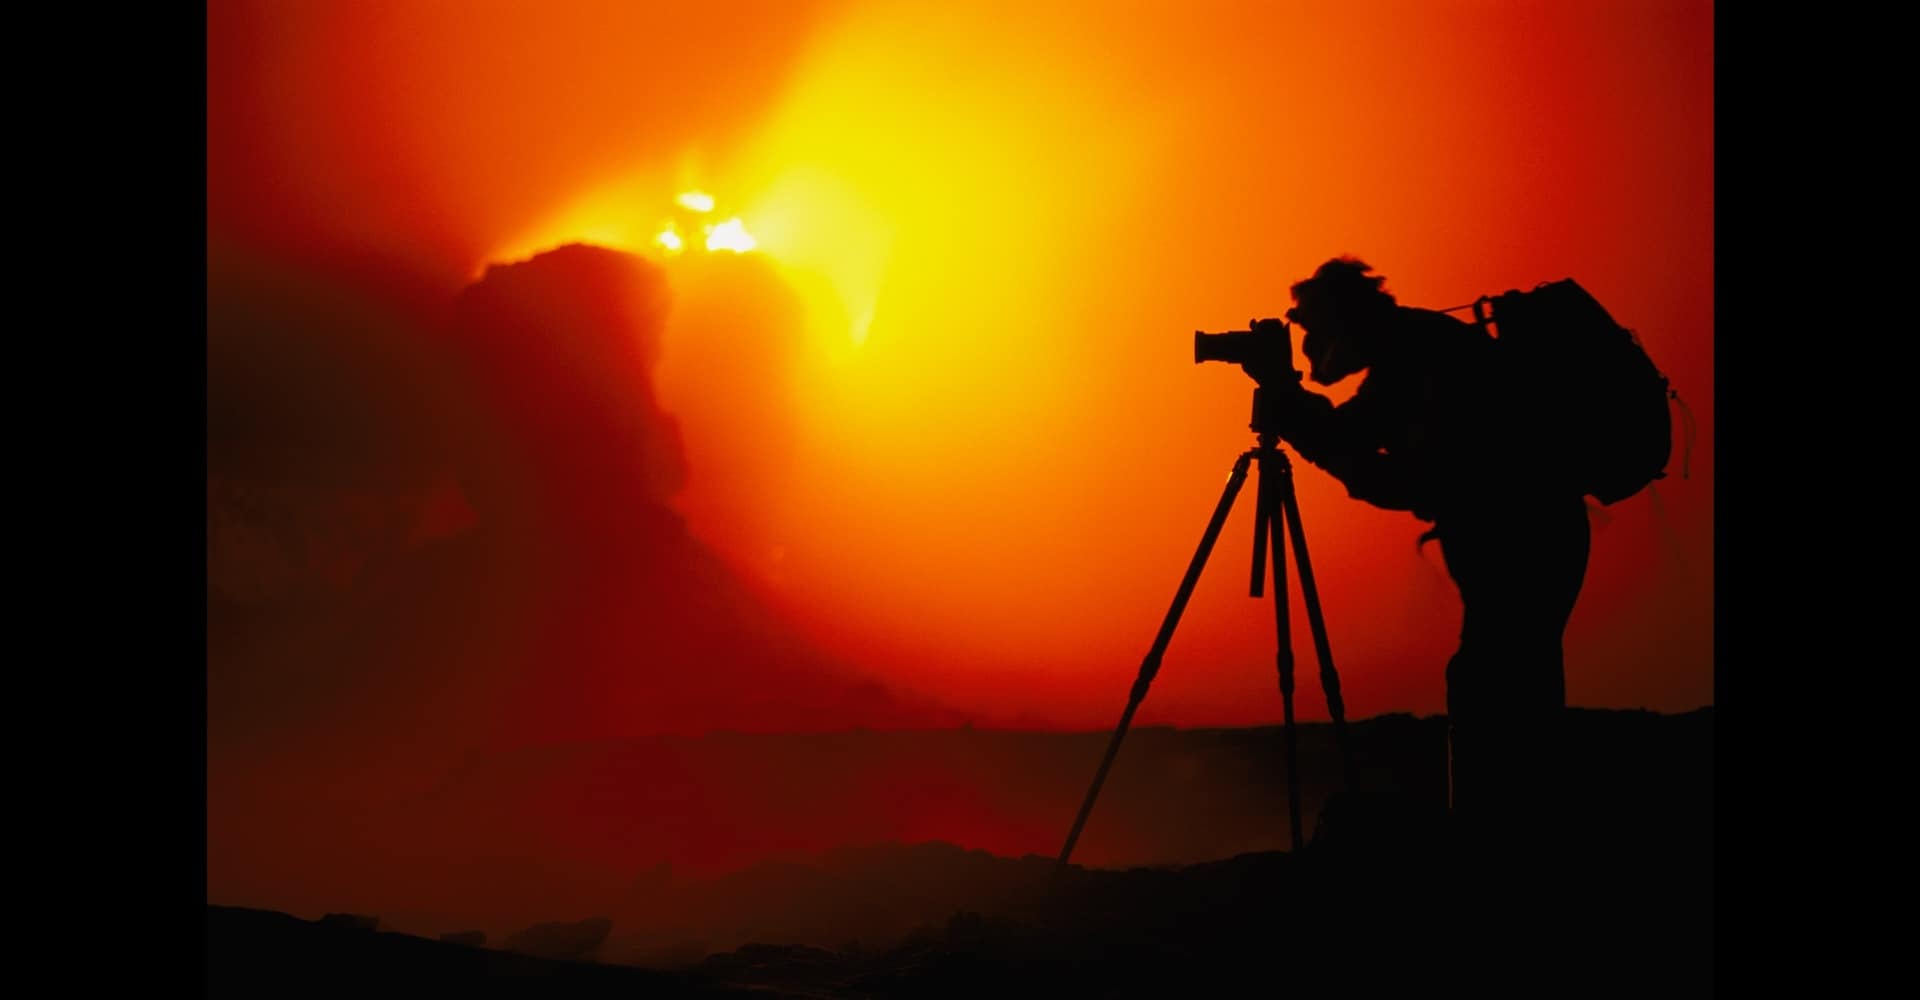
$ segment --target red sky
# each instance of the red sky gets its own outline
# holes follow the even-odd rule
[[[1574,705],[1680,711],[1712,702],[1713,224],[1712,5],[1702,2],[1385,2],[1338,10],[1319,4],[1028,4],[210,2],[208,223],[217,254],[257,247],[308,259],[366,251],[404,265],[447,299],[485,265],[579,238],[646,253],[677,192],[697,187],[742,221],[795,294],[780,347],[727,315],[761,316],[675,257],[676,305],[657,373],[661,405],[680,418],[694,474],[677,501],[698,536],[782,595],[819,643],[891,684],[1014,723],[1111,726],[1236,454],[1245,447],[1250,382],[1234,367],[1192,364],[1190,334],[1284,311],[1287,287],[1329,256],[1351,252],[1375,265],[1404,304],[1438,307],[1570,275],[1597,294],[1671,376],[1695,423],[1689,470],[1647,493],[1596,513],[1589,584],[1568,632],[1568,695]],[[1457,635],[1458,605],[1434,548],[1415,550],[1418,521],[1351,502],[1336,482],[1302,463],[1297,483],[1350,714],[1444,711],[1443,665]],[[1251,490],[1219,544],[1140,721],[1249,725],[1277,720],[1271,609],[1246,596]],[[1302,680],[1302,718],[1326,716],[1314,683]]]

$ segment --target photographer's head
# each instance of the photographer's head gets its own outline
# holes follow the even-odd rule
[[[1322,264],[1311,277],[1292,285],[1291,292],[1295,304],[1286,317],[1307,330],[1301,346],[1310,363],[1309,378],[1322,385],[1331,385],[1371,365],[1383,331],[1396,306],[1396,299],[1383,289],[1384,277],[1371,274],[1371,266],[1353,257],[1339,257]]]

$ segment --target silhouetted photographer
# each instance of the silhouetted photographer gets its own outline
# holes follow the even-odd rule
[[[1194,336],[1194,361],[1236,363],[1256,380],[1251,422],[1257,445],[1240,455],[1129,695],[1126,706],[1056,863],[1064,871],[1130,724],[1160,668],[1169,642],[1249,469],[1259,469],[1250,596],[1261,598],[1271,566],[1292,843],[1302,846],[1294,706],[1295,674],[1284,564],[1291,550],[1347,784],[1354,774],[1343,700],[1312,571],[1290,464],[1280,441],[1342,482],[1354,498],[1431,523],[1421,542],[1436,538],[1464,605],[1460,647],[1448,664],[1449,794],[1455,829],[1477,858],[1523,873],[1567,850],[1563,634],[1585,577],[1589,544],[1586,498],[1612,505],[1663,478],[1671,449],[1670,386],[1630,331],[1574,280],[1564,279],[1474,300],[1472,324],[1436,311],[1400,306],[1365,262],[1337,257],[1294,286],[1287,320],[1255,320],[1247,330]],[[1352,398],[1340,405],[1306,388],[1293,360],[1291,324],[1301,325],[1311,381],[1327,386],[1366,371]]]
[[[1300,456],[1340,480],[1353,498],[1428,521],[1464,605],[1460,646],[1446,667],[1452,808],[1463,830],[1481,842],[1531,843],[1557,814],[1563,778],[1556,768],[1565,698],[1562,637],[1585,576],[1590,530],[1582,489],[1558,475],[1546,457],[1565,444],[1545,439],[1544,423],[1529,418],[1525,381],[1485,328],[1440,312],[1400,306],[1365,262],[1342,257],[1329,261],[1291,289],[1295,304],[1286,317],[1306,330],[1302,343],[1311,381],[1326,387],[1365,370],[1365,378],[1349,401],[1337,406],[1301,384],[1284,323],[1258,322],[1246,335],[1264,346],[1248,350],[1243,366],[1261,385],[1267,421]]]

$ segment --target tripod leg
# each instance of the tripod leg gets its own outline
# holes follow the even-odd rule
[[[1327,700],[1342,758],[1344,783],[1350,788],[1353,775],[1352,755],[1347,732],[1343,698],[1337,673],[1333,662],[1329,639],[1314,579],[1296,494],[1290,474],[1276,488],[1280,494],[1281,513],[1292,541],[1311,632],[1320,669],[1320,678]]]
[[[1065,868],[1132,719],[1159,669],[1166,649],[1247,474],[1252,453],[1244,453],[1236,460],[1226,485],[1153,644],[1143,661],[1125,709],[1057,861],[1056,872]]]
[[[1278,642],[1276,656],[1276,665],[1282,697],[1291,844],[1294,851],[1301,851],[1303,844],[1297,734],[1294,701],[1295,684],[1295,659],[1291,644],[1290,612],[1286,582],[1285,538],[1275,523],[1270,534],[1273,550],[1271,559],[1273,600]],[[1279,492],[1273,481],[1276,477],[1263,467],[1259,495],[1263,503],[1257,515],[1264,523],[1281,518]]]
[[[1254,520],[1253,550],[1250,589],[1250,597],[1257,598],[1263,597],[1263,578],[1266,573],[1266,559],[1270,543],[1271,513],[1274,507],[1266,475],[1262,474],[1256,486],[1256,512]],[[1279,540],[1275,537],[1272,544],[1279,545]],[[1280,582],[1276,582],[1276,590],[1281,586]]]

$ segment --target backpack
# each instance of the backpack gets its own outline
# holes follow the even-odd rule
[[[1522,392],[1522,404],[1548,458],[1545,468],[1572,487],[1608,506],[1635,494],[1665,475],[1672,451],[1672,422],[1668,402],[1677,396],[1630,329],[1620,326],[1591,294],[1570,278],[1478,299],[1472,304],[1476,322],[1492,334]]]

